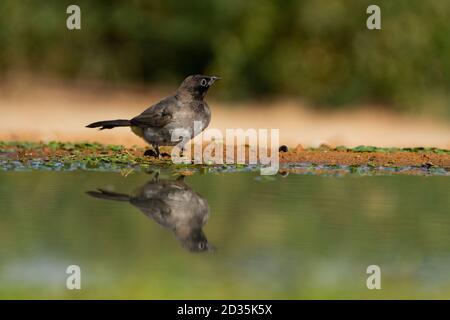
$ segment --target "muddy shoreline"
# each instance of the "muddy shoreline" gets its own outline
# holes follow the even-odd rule
[[[450,168],[450,151],[442,149],[422,148],[386,148],[366,147],[363,146],[355,148],[349,149],[342,147],[332,148],[304,149],[301,147],[285,153],[280,153],[280,163],[314,163],[328,165],[362,165],[391,167],[410,166],[439,167],[444,168]]]
[[[25,170],[29,169],[60,170],[71,170],[80,169],[123,172],[126,176],[131,171],[137,170],[145,171],[155,167],[164,168],[186,174],[191,174],[198,171],[224,172],[245,171],[257,170],[260,166],[241,164],[236,165],[208,164],[173,164],[169,157],[156,159],[152,157],[144,156],[145,149],[140,147],[127,148],[120,145],[107,145],[96,143],[68,143],[56,142],[44,143],[22,142],[0,142],[0,170]],[[368,146],[361,146],[354,148],[322,146],[314,149],[305,149],[300,145],[294,148],[288,148],[288,152],[280,152],[280,173],[317,174],[330,174],[337,175],[349,173],[368,174],[450,175],[450,150],[431,148],[380,148]],[[170,152],[170,148],[163,148],[162,151]]]

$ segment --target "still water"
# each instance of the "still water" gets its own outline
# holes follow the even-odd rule
[[[443,176],[367,176],[349,175],[341,177],[294,175],[263,178],[256,173],[196,174],[177,181],[177,176],[167,172],[156,176],[144,173],[132,174],[125,178],[117,173],[77,171],[73,172],[0,172],[0,298],[207,298],[264,298],[271,299],[338,298],[450,298],[450,178]],[[66,267],[77,264],[81,269],[81,290],[67,290],[66,285]],[[369,290],[366,285],[368,265],[378,265],[381,269],[381,290]]]

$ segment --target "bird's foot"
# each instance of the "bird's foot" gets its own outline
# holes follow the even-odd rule
[[[149,149],[144,152],[144,156],[155,157],[153,158],[158,158],[158,154],[153,150]]]
[[[283,145],[279,147],[279,152],[288,152],[288,147],[285,145]]]

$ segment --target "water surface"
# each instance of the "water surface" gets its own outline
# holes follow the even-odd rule
[[[142,186],[152,181],[153,176],[145,173],[132,174],[125,178],[117,173],[78,171],[71,172],[0,172],[0,298],[284,298],[290,299],[317,298],[450,298],[450,180],[444,176],[365,176],[351,175],[336,177],[301,175],[262,177],[255,173],[237,173],[197,174],[185,178],[183,183],[192,191],[185,206],[192,204],[192,194],[197,194],[209,206],[209,218],[206,222],[190,208],[191,222],[195,225],[181,236],[168,226],[164,227],[151,214],[155,208],[164,213],[172,206],[183,204],[183,199],[168,206],[150,197],[133,202],[98,199],[85,193],[99,188],[138,197]],[[66,290],[66,267],[73,264],[79,265],[82,273],[82,290]],[[382,270],[382,290],[368,290],[366,286],[366,267],[377,264]],[[202,241],[200,231],[214,250],[196,250],[186,243],[188,237],[196,244]],[[162,172],[159,181],[175,181],[176,175]]]

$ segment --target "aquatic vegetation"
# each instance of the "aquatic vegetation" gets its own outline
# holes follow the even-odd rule
[[[173,164],[169,158],[156,158],[144,156],[145,149],[136,146],[129,148],[118,145],[108,145],[87,142],[77,143],[52,141],[47,143],[41,143],[22,141],[0,141],[0,170],[50,170],[59,171],[86,170],[119,172],[124,176],[140,171],[149,171],[155,169],[169,169],[174,172],[183,172],[187,175],[194,172],[202,174],[211,173],[242,172],[250,172],[259,170],[262,166],[243,164]],[[436,148],[382,148],[371,146],[360,146],[353,148],[339,146],[334,148],[323,145],[318,148],[312,148],[304,149],[300,147],[280,153],[280,169],[290,173],[303,174],[341,175],[346,174],[368,175],[375,174],[407,174],[448,175],[450,171],[450,151]]]

